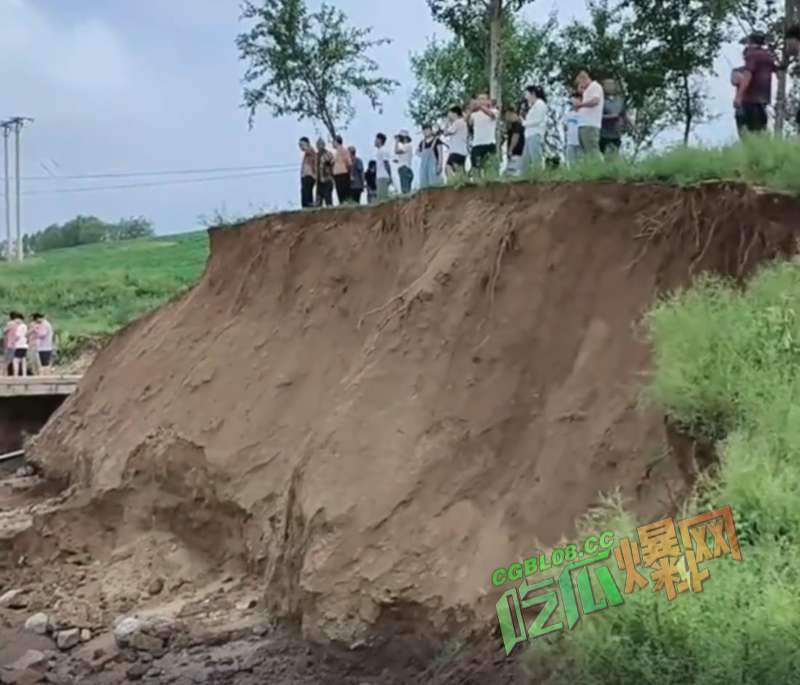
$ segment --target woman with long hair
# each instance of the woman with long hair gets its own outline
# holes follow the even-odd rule
[[[526,88],[526,97],[529,107],[524,123],[525,133],[524,161],[523,165],[527,168],[532,167],[538,171],[543,167],[543,149],[547,126],[548,110],[545,91],[541,86],[533,85]]]

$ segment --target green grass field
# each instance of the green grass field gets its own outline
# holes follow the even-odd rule
[[[12,309],[18,309],[28,315],[38,310],[44,313],[56,327],[62,359],[74,356],[80,346],[90,339],[109,335],[139,315],[167,300],[196,281],[204,268],[208,252],[208,240],[205,231],[167,237],[91,245],[44,252],[19,264],[0,264],[0,302],[4,313]]]

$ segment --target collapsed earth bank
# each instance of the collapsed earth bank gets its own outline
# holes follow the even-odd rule
[[[692,189],[608,184],[546,185],[518,184],[432,191],[372,208],[273,215],[210,231],[211,254],[204,276],[191,291],[126,328],[100,353],[77,391],[53,417],[32,447],[33,459],[47,475],[70,485],[75,498],[93,502],[102,534],[92,538],[95,554],[145,532],[167,531],[210,565],[240,560],[263,581],[264,599],[273,616],[301,623],[306,638],[356,644],[409,631],[418,642],[453,625],[480,626],[493,622],[492,570],[573,534],[576,520],[598,501],[598,493],[620,487],[642,514],[663,511],[692,470],[673,453],[654,465],[667,444],[662,416],[638,406],[649,354],[636,325],[655,297],[706,269],[741,277],[766,258],[794,251],[798,201],[737,186],[709,185]]]

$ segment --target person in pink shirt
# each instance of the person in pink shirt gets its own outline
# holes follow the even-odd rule
[[[43,375],[49,375],[51,367],[54,348],[54,334],[52,326],[42,313],[34,313],[33,316],[32,334],[38,355],[39,366],[42,371]]]
[[[4,349],[5,371],[6,375],[13,376],[13,366],[16,337],[16,321],[17,313],[12,311],[6,324],[4,330]]]
[[[25,322],[23,314],[15,313],[14,342],[13,375],[27,377],[27,359],[29,348],[28,333],[28,327]]]

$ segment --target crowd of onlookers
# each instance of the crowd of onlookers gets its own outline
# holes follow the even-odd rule
[[[365,195],[368,203],[388,197],[393,185],[401,194],[410,192],[415,181],[414,161],[417,157],[417,186],[421,189],[438,185],[451,176],[468,173],[479,176],[490,166],[512,176],[560,164],[562,159],[571,166],[586,158],[608,158],[620,152],[624,132],[634,130],[623,95],[615,79],[596,81],[587,67],[578,71],[563,121],[559,123],[548,105],[545,90],[537,85],[527,86],[523,101],[500,112],[495,101],[485,94],[479,94],[465,107],[451,106],[444,125],[423,125],[421,139],[416,145],[407,130],[400,130],[391,144],[384,133],[377,133],[374,143],[374,157],[365,165],[354,146],[345,146],[342,136],[336,136],[330,150],[321,137],[314,147],[308,138],[301,138],[302,161],[301,166],[302,207],[334,205],[334,189],[339,204],[361,203]],[[783,62],[767,48],[764,34],[754,33],[744,40],[744,65],[733,71],[732,82],[736,89],[734,104],[739,131],[758,132],[767,128],[767,108],[770,103],[773,73],[788,68],[789,61],[800,54],[800,26],[787,29]],[[564,148],[555,155],[547,155],[549,126],[564,125]]]
[[[415,144],[408,130],[400,130],[391,143],[384,133],[377,133],[374,143],[374,158],[365,165],[354,146],[345,146],[342,136],[335,136],[331,150],[321,137],[314,146],[308,138],[301,138],[301,198],[303,207],[334,205],[334,191],[339,204],[352,203],[360,204],[365,195],[368,203],[387,197],[394,185],[401,194],[410,192],[415,182],[414,159],[418,159],[416,185],[421,189],[438,185],[448,177],[460,174],[482,174],[488,166],[501,167],[507,175],[519,175],[558,161],[545,158],[545,140],[552,121],[545,91],[541,86],[533,85],[526,89],[524,100],[518,105],[506,107],[502,115],[495,101],[485,94],[478,94],[466,107],[454,106],[450,108],[443,126],[423,125],[420,141]],[[575,164],[580,158],[615,154],[620,150],[623,131],[630,125],[623,99],[614,80],[605,80],[602,85],[593,79],[588,69],[581,69],[577,75],[565,122],[566,136],[565,158],[568,164]]]
[[[5,366],[5,375],[10,376],[25,376],[33,374],[49,374],[52,365],[54,349],[54,331],[50,322],[40,313],[34,313],[31,317],[30,325],[26,322],[25,315],[16,311],[12,311],[5,326],[3,339]]]

